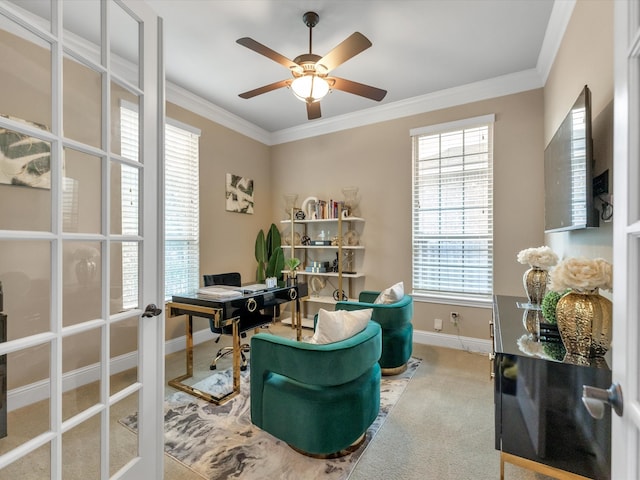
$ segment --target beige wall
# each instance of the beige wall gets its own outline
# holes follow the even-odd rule
[[[545,146],[549,142],[553,134],[568,112],[584,85],[589,85],[592,97],[593,141],[595,162],[593,174],[597,175],[609,168],[609,187],[612,194],[613,169],[613,2],[606,0],[581,0],[576,3],[574,11],[544,89],[544,126]],[[561,257],[571,257],[584,256],[591,258],[602,257],[612,262],[612,222],[606,223],[601,220],[599,228],[593,229],[547,234],[544,241]]]
[[[363,270],[366,274],[364,289],[379,290],[402,280],[408,292],[412,288],[411,249],[411,190],[412,158],[410,129],[492,113],[496,115],[494,134],[494,217],[495,293],[521,295],[522,267],[515,260],[518,251],[532,244],[540,244],[543,240],[543,100],[542,89],[522,93],[390,121],[272,147],[273,189],[272,205],[274,218],[280,218],[284,201],[280,193],[299,193],[299,201],[311,195],[323,198],[342,198],[341,188],[350,185],[358,186],[361,199],[359,209],[366,222],[361,241],[365,246]],[[454,310],[461,314],[460,335],[488,339],[488,324],[492,310],[421,302],[417,300],[415,304],[414,329],[433,331],[434,318],[448,318],[449,312]],[[443,333],[458,333],[449,322],[445,322]]]

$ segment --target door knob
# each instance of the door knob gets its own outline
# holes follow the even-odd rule
[[[621,388],[619,384],[613,383],[609,389],[602,389],[587,385],[583,385],[583,390],[582,401],[590,415],[597,420],[603,418],[605,404],[610,405],[618,416],[622,416],[623,412],[623,397]]]
[[[157,316],[163,311],[154,304],[148,304],[145,309],[144,314],[143,312],[142,317],[152,317]]]

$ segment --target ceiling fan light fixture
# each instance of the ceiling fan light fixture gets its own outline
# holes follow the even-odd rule
[[[297,98],[304,102],[313,103],[322,99],[330,90],[329,85],[325,79],[314,74],[307,74],[294,79],[291,84],[291,88]]]

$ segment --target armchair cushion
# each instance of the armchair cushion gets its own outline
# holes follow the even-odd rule
[[[382,291],[373,302],[375,304],[390,304],[395,303],[401,300],[404,296],[404,289],[403,282],[399,282]]]
[[[319,344],[328,344],[346,339],[365,329],[372,315],[372,309],[367,309],[352,311],[343,310],[329,311],[323,309],[319,309],[317,321],[315,327],[315,333],[308,343]]]

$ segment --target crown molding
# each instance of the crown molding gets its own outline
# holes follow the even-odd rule
[[[537,70],[531,69],[524,71],[470,84],[383,105],[336,117],[314,121],[313,126],[305,125],[271,133],[271,145],[279,144],[334,132],[428,112],[539,88],[543,86],[542,82]]]
[[[251,123],[204,99],[177,85],[167,81],[166,84],[166,100],[201,116],[253,139],[267,145],[271,145],[271,133]]]
[[[565,31],[569,22],[577,0],[555,0],[554,3],[543,42],[540,52],[536,68],[542,80],[543,85],[546,84],[547,79],[558,51],[562,42]]]

